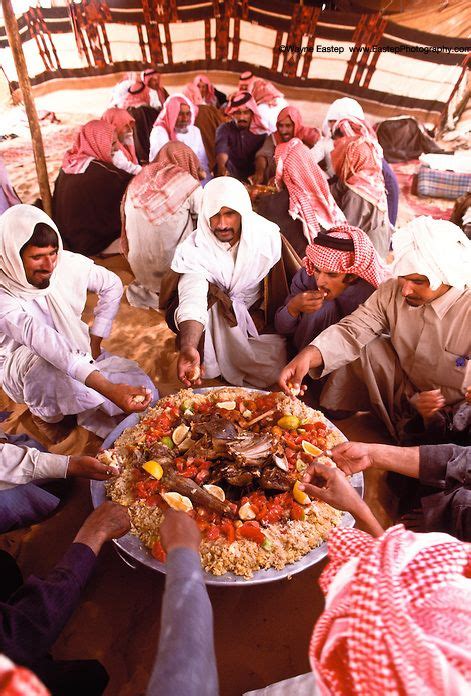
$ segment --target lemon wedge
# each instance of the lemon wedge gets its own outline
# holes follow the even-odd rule
[[[191,501],[188,497],[182,495],[176,492],[169,492],[165,493],[161,493],[162,497],[172,509],[185,512],[188,512],[193,509],[193,505]]]
[[[297,429],[300,424],[299,418],[295,416],[291,415],[285,415],[278,420],[277,425],[281,428],[285,430],[293,430]]]
[[[177,446],[181,444],[186,438],[190,428],[184,424],[180,424],[180,425],[176,427],[172,434],[172,440]]]
[[[236,404],[237,405],[235,401],[227,401],[223,402],[220,402],[216,404],[217,407],[222,409],[229,410],[233,410],[236,408]]]
[[[163,468],[157,461],[151,460],[146,462],[142,466],[142,468],[153,477],[158,480],[162,479],[163,473]]]
[[[220,487],[216,485],[211,484],[207,484],[202,487],[209,493],[218,499],[222,502],[226,501],[225,500],[225,494],[224,490]]]
[[[318,456],[322,455],[323,451],[319,448],[311,443],[307,441],[303,440],[301,444],[304,452],[314,457],[318,457]]]
[[[296,481],[294,485],[292,493],[295,501],[302,505],[306,505],[310,503],[311,499],[309,497],[305,492],[299,489],[299,481]]]

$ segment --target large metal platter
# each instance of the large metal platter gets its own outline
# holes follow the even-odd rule
[[[221,576],[217,576],[204,572],[204,580],[207,585],[224,586],[234,586],[263,584],[287,578],[308,568],[322,560],[327,554],[327,543],[323,542],[320,546],[311,551],[296,562],[286,566],[280,570],[272,569],[256,571],[251,579],[246,579],[233,573],[227,573]],[[123,537],[114,541],[118,553],[124,562],[135,568],[140,564],[161,572],[166,573],[165,564],[154,559],[148,550],[138,538],[128,533]],[[139,414],[131,414],[122,421],[108,436],[103,443],[102,448],[106,449],[112,447],[115,441],[126,428],[135,426],[139,421]],[[91,495],[94,508],[106,500],[104,483],[100,481],[91,481]],[[351,482],[354,487],[363,498],[364,492],[364,482],[363,475],[360,471],[352,477]],[[345,528],[354,526],[355,522],[352,516],[344,512],[339,526]],[[216,389],[213,387],[194,389],[198,393],[202,393]],[[340,430],[333,424],[326,419],[330,427],[344,437]],[[246,391],[262,391],[252,389]]]

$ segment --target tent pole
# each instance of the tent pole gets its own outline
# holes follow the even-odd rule
[[[45,158],[42,136],[29,78],[24,54],[21,43],[18,26],[10,0],[1,0],[2,4],[5,25],[17,72],[19,84],[21,89],[31,134],[33,151],[40,194],[44,211],[51,216],[51,194]]]

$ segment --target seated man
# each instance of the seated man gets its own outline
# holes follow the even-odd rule
[[[238,92],[249,92],[252,96],[258,107],[261,118],[266,129],[270,133],[276,131],[276,122],[279,112],[288,105],[283,93],[279,90],[270,82],[261,78],[255,77],[251,71],[246,71],[240,75],[238,87]]]
[[[102,116],[102,120],[110,124],[115,130],[118,140],[118,149],[112,155],[112,161],[115,166],[130,174],[135,175],[141,171],[142,167],[139,165],[136,153],[134,141],[134,134],[135,120],[127,110],[118,108],[111,108],[106,110]]]
[[[103,438],[107,435],[124,412],[143,411],[150,402],[154,389],[152,383],[135,362],[101,352],[102,338],[109,335],[113,319],[118,310],[123,288],[118,277],[84,257],[64,250],[58,230],[54,223],[43,211],[28,205],[17,205],[5,212],[0,219],[0,378],[4,391],[17,403],[26,403],[36,424],[48,438],[57,441],[51,424],[56,424],[69,415],[78,415],[77,422]],[[92,330],[81,319],[87,297],[87,290],[99,295]]]
[[[332,458],[340,469],[349,476],[369,468],[392,472],[419,480],[422,485],[427,487],[427,492],[421,499],[422,517],[421,532],[439,531],[448,533],[466,542],[471,542],[471,447],[464,447],[448,444],[401,448],[382,444],[347,442],[336,446],[332,451]]]
[[[332,162],[337,178],[331,185],[332,194],[350,224],[357,226],[367,233],[376,249],[383,259],[389,254],[391,232],[385,182],[382,170],[382,150],[371,128],[363,120],[350,118],[338,121],[333,128],[334,148],[332,152]]]
[[[444,440],[469,438],[469,425],[464,412],[469,406],[465,401],[465,390],[471,383],[471,289],[471,243],[459,228],[449,222],[420,216],[393,235],[394,264],[393,272],[396,277],[380,285],[377,291],[352,314],[324,331],[285,367],[280,376],[280,386],[289,394],[289,383],[299,386],[308,370],[314,379],[332,373],[320,397],[321,406],[328,409],[354,411],[371,409],[382,419],[391,435],[400,442],[420,442],[420,438]]]
[[[194,152],[183,143],[171,141],[161,149],[154,163],[147,165],[128,187],[123,203],[123,221],[122,250],[129,262],[135,279],[127,288],[126,295],[130,304],[138,307],[158,309],[161,279],[168,270],[178,244],[195,229],[203,192],[199,182],[205,175]]]
[[[170,141],[179,141],[185,143],[196,155],[202,168],[207,174],[206,178],[203,183],[205,183],[211,178],[208,161],[200,129],[194,125],[196,115],[194,107],[190,99],[181,94],[174,94],[165,101],[164,106],[157,119],[150,135],[150,145],[149,162],[153,162],[163,146]]]
[[[141,78],[149,91],[149,103],[152,108],[160,109],[169,96],[169,95],[162,83],[162,77],[156,68],[149,68],[141,73]]]
[[[324,234],[318,235],[306,249],[305,268],[301,268],[293,278],[289,295],[283,306],[278,309],[275,318],[275,329],[280,334],[293,337],[294,346],[299,351],[307,345],[328,326],[336,323],[352,312],[369,297],[388,276],[386,269],[366,234],[357,228],[345,225],[331,229],[328,235]]]
[[[67,456],[49,453],[37,442],[25,435],[8,436],[0,428],[0,534],[19,528],[38,523],[54,512],[61,500],[55,493],[48,490],[48,484],[53,479],[62,479],[74,477],[81,477],[104,481],[113,474],[119,473],[114,467],[105,465],[93,457],[85,456]]]
[[[312,147],[320,137],[320,133],[318,129],[304,126],[300,112],[295,106],[287,106],[280,111],[277,118],[275,132],[266,136],[264,144],[256,154],[255,163],[255,173],[252,178],[253,184],[267,184],[272,180],[276,173],[275,154],[275,149],[278,144],[288,142],[293,138],[299,138],[306,147]]]
[[[248,193],[243,185],[231,177],[212,180],[204,189],[197,229],[177,247],[171,266],[172,270],[181,275],[178,282],[179,305],[175,313],[175,320],[179,333],[180,354],[178,361],[178,377],[187,387],[193,382],[199,383],[200,364],[201,360],[198,348],[204,331],[203,344],[204,368],[206,377],[214,378],[220,375],[231,384],[240,386],[249,385],[264,388],[273,384],[286,353],[284,339],[274,334],[259,335],[253,316],[258,320],[263,296],[263,281],[281,257],[281,238],[278,227],[253,212]]]
[[[113,155],[119,148],[119,141],[115,128],[103,120],[93,120],[82,126],[76,135],[73,146],[66,152],[54,188],[52,203],[52,216],[60,228],[65,244],[69,250],[86,255],[94,255],[105,251],[113,242],[119,238],[121,229],[120,206],[121,199],[132,175],[113,164]]]
[[[11,555],[0,550],[0,576],[2,580],[0,591],[0,651],[16,662],[31,669],[48,688],[51,695],[67,694],[67,696],[100,696],[106,688],[108,676],[101,664],[95,660],[81,660],[53,661],[50,656],[50,650],[79,603],[81,594],[91,574],[102,546],[106,541],[123,536],[130,528],[128,509],[108,500],[90,514],[75,537],[74,541],[63,557],[44,579],[32,575],[23,583],[20,570]],[[25,694],[37,694],[37,691],[20,691]],[[21,693],[15,690],[7,693]]]
[[[206,74],[199,74],[194,78],[193,83],[199,90],[202,99],[202,103],[208,105],[220,108],[227,102],[227,96],[215,87]]]
[[[218,127],[216,133],[216,176],[230,175],[242,181],[246,180],[255,172],[255,155],[263,144],[267,131],[263,125],[256,103],[248,92],[238,92],[229,102],[226,112],[233,120]]]
[[[331,155],[334,148],[333,131],[334,126],[339,120],[352,118],[363,122],[368,131],[371,138],[377,140],[376,133],[367,121],[362,107],[356,100],[346,97],[335,100],[329,107],[322,126],[322,136],[312,148],[314,158],[316,163],[320,163],[330,179],[336,174],[332,162]],[[382,170],[386,191],[388,211],[388,216],[392,226],[396,223],[399,199],[399,186],[393,170],[381,152],[382,164]]]

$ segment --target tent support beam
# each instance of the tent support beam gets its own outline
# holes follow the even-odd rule
[[[10,0],[1,0],[6,30],[9,43],[13,56],[18,76],[18,80],[22,93],[30,130],[40,195],[44,211],[50,216],[52,209],[51,194],[47,170],[42,136],[29,78],[27,68],[16,19]]]

